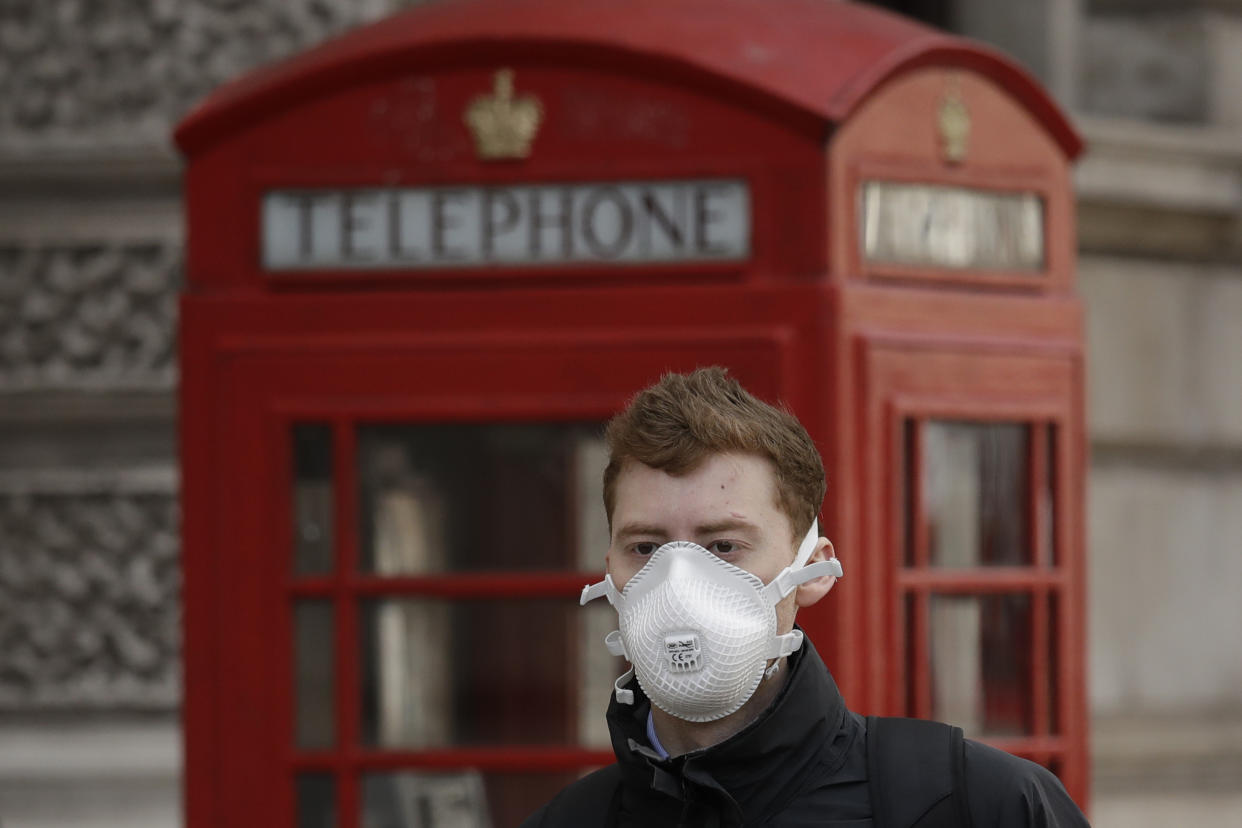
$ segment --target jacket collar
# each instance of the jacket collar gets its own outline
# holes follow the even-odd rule
[[[746,824],[763,821],[797,793],[817,767],[833,772],[844,760],[849,741],[834,738],[844,725],[846,707],[834,680],[808,638],[799,651],[789,657],[790,676],[780,694],[758,718],[725,741],[684,756],[663,760],[648,745],[645,726],[651,704],[634,679],[628,684],[636,696],[632,706],[612,700],[607,715],[614,749],[628,790],[648,801],[652,796],[683,800],[700,788],[727,796]]]

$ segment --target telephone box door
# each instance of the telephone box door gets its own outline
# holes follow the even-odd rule
[[[864,501],[871,549],[883,553],[867,583],[868,599],[887,608],[886,617],[874,627],[873,697],[878,707],[892,714],[954,722],[975,737],[1050,767],[1079,796],[1085,787],[1082,653],[1084,633],[1080,539],[1081,469],[1077,357],[1071,352],[994,350],[982,353],[975,342],[958,348],[896,338],[869,340],[859,348],[868,391],[862,401],[866,431],[868,491]]]

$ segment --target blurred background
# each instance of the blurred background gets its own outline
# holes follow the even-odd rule
[[[388,0],[0,0],[0,823],[9,828],[56,826],[174,826],[180,824],[178,487],[175,437],[176,347],[183,236],[179,159],[171,145],[171,126],[197,101],[225,80],[410,4]],[[1242,824],[1242,293],[1242,0],[895,0],[878,4],[1001,47],[1042,80],[1074,119],[1089,146],[1077,169],[1080,290],[1087,306],[1089,443],[1089,668],[1093,763],[1092,818],[1097,826]]]

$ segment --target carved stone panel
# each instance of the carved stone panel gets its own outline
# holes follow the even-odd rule
[[[87,487],[77,491],[0,491],[0,711],[67,710],[87,708],[170,709],[179,702],[179,616],[178,511],[175,493]]]
[[[399,3],[389,0],[118,0],[106,3],[90,0],[11,0],[0,4],[0,152],[62,148],[156,146],[166,144],[172,124],[216,86],[256,66],[291,55],[344,30],[381,16]]]
[[[82,389],[172,389],[175,376],[175,332],[177,292],[181,283],[181,248],[168,242],[131,242],[120,244],[77,245],[34,247],[0,246],[0,391]]]
[[[1084,26],[1083,70],[1081,100],[1086,110],[1094,114],[1148,120],[1179,122],[1201,122],[1209,120],[1210,79],[1213,71],[1212,30],[1215,24],[1209,15],[1191,10],[1145,15],[1123,15],[1103,14],[1089,18]]]

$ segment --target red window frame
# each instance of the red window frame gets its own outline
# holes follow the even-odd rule
[[[613,762],[612,750],[594,750],[570,745],[554,746],[511,745],[401,749],[362,746],[360,735],[361,706],[359,648],[360,602],[371,597],[399,598],[426,597],[449,599],[494,598],[577,598],[585,581],[600,579],[603,573],[561,572],[496,572],[377,576],[359,571],[359,519],[357,457],[357,428],[372,423],[368,418],[340,414],[331,417],[334,567],[331,574],[305,577],[288,572],[283,587],[287,628],[281,633],[289,660],[282,674],[291,678],[294,674],[293,605],[300,600],[331,600],[334,612],[333,706],[336,748],[302,751],[295,746],[292,715],[288,718],[285,744],[289,747],[285,763],[287,824],[297,824],[296,780],[299,773],[332,773],[335,785],[337,826],[356,828],[361,814],[360,777],[368,771],[433,769],[439,771],[469,768],[485,772],[576,771]],[[274,445],[281,448],[275,467],[292,470],[289,434],[296,424],[325,421],[309,412],[278,415]],[[284,559],[292,563],[293,539],[289,520],[280,523],[283,540],[276,548],[289,552]],[[289,485],[283,487],[276,514],[291,515]],[[290,683],[286,692],[290,700],[297,689]],[[417,420],[402,420],[402,424],[418,425]]]
[[[1055,479],[1060,462],[1048,469],[1048,441],[1061,425],[1056,419],[965,414],[958,408],[948,417],[925,409],[917,414],[910,410],[897,415],[908,430],[897,452],[904,458],[902,502],[893,504],[895,520],[901,520],[900,542],[895,550],[897,598],[894,603],[900,617],[895,626],[904,634],[894,637],[892,658],[900,676],[898,686],[909,688],[904,714],[918,718],[932,718],[930,631],[930,602],[933,595],[1028,595],[1031,603],[1027,664],[1030,735],[988,739],[992,745],[1059,771],[1064,765],[1069,747],[1064,735],[1069,686],[1066,678],[1072,671],[1067,659],[1072,647],[1065,624],[1058,624],[1053,602],[1064,601],[1069,578],[1068,567],[1055,538],[1045,538],[1045,526],[1040,514],[1040,498],[1051,491],[1054,535],[1057,531],[1056,515],[1064,508],[1064,490]],[[936,567],[930,561],[930,528],[924,508],[923,437],[927,421],[1016,424],[1027,427],[1026,480],[1027,541],[1031,562],[1023,566]],[[912,551],[912,562],[904,561],[906,543]],[[1049,550],[1050,560],[1041,560],[1043,549]],[[1053,441],[1055,449],[1065,440]]]

